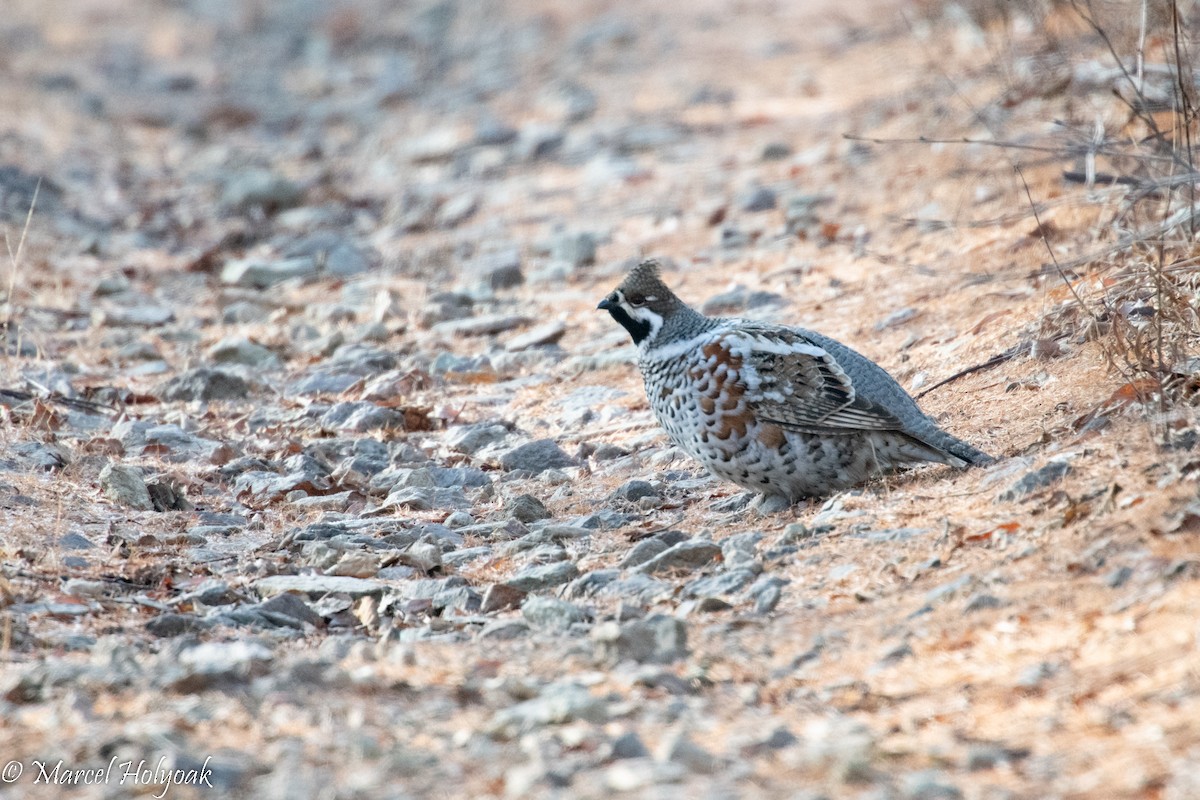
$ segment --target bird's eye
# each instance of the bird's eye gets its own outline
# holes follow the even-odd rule
[[[626,301],[631,305],[637,307],[643,306],[647,300],[642,294],[634,292],[636,293],[630,293],[626,295]]]

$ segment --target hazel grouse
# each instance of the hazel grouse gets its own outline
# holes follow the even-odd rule
[[[803,498],[821,496],[911,464],[930,462],[961,468],[992,463],[992,457],[942,430],[886,371],[867,358],[832,339],[810,330],[748,320],[707,317],[687,306],[662,281],[657,262],[648,259],[634,268],[617,288],[598,304],[629,332],[638,349],[638,363],[653,412],[672,441],[717,476],[761,495],[757,505],[762,512],[778,511]]]

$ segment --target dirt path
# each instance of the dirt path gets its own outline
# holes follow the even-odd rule
[[[75,797],[158,795],[168,769],[176,797],[520,797],[1187,798],[1200,796],[1197,620],[1200,593],[1191,409],[1172,411],[1173,448],[1127,372],[1046,255],[1067,263],[1106,241],[1126,190],[1065,183],[1070,157],[963,144],[877,143],[846,137],[1063,141],[1061,122],[1121,126],[1121,106],[1095,74],[1062,14],[1049,20],[1074,71],[1060,87],[1040,28],[1021,17],[982,26],[960,13],[895,2],[513,3],[128,2],[11,0],[0,31],[0,220],[8,240],[0,512],[0,752],[23,770],[0,772],[0,798],[63,797],[71,770],[110,769]],[[1001,458],[987,470],[923,469],[768,518],[726,508],[737,495],[668,445],[647,407],[626,335],[594,306],[642,254],[668,258],[667,281],[696,306],[819,329],[874,358],[914,392],[1005,352],[1019,354],[934,390],[920,402],[946,429]],[[1074,287],[1090,304],[1122,278],[1081,272]]]

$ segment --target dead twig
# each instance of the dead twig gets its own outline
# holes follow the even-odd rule
[[[918,400],[937,389],[949,384],[969,375],[989,369],[1004,363],[1030,350],[1032,343],[1025,341],[994,356],[981,363],[976,364],[961,370],[931,386],[916,395]]]

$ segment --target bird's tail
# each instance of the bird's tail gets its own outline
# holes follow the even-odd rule
[[[917,436],[911,433],[907,434],[920,449],[913,460],[922,460],[945,464],[960,469],[985,466],[995,462],[995,458],[965,442],[939,429],[935,429],[929,435]]]

